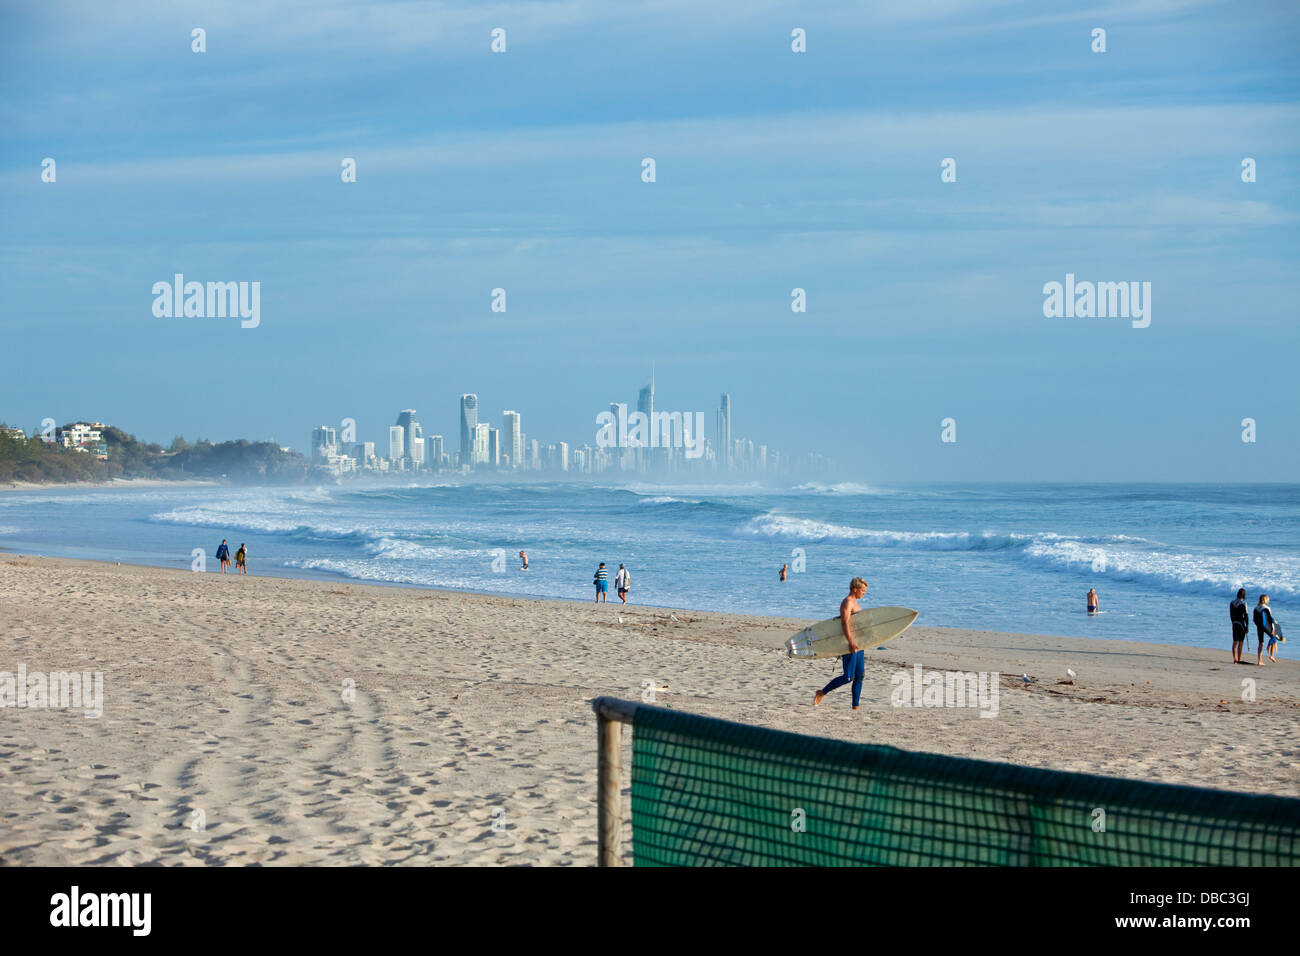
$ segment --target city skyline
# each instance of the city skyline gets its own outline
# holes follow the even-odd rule
[[[460,448],[448,452],[442,433],[425,435],[416,408],[402,409],[388,429],[387,455],[378,454],[379,445],[362,437],[362,429],[354,419],[344,418],[339,425],[318,425],[312,429],[307,453],[313,464],[339,476],[356,473],[507,472],[565,472],[593,474],[615,471],[654,476],[674,474],[749,475],[828,474],[832,468],[829,458],[813,450],[795,456],[748,437],[733,437],[730,393],[721,393],[713,435],[694,434],[706,419],[702,411],[694,414],[699,425],[690,425],[692,414],[655,408],[655,369],[652,362],[650,381],[637,392],[637,414],[644,416],[642,429],[628,428],[627,403],[609,402],[609,412],[596,414],[589,441],[542,441],[524,431],[522,412],[503,408],[500,428],[480,419],[481,406],[477,392],[459,395]]]

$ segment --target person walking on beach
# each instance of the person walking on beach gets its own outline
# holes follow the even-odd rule
[[[1257,666],[1265,666],[1263,660],[1263,653],[1266,636],[1268,638],[1269,656],[1270,662],[1276,662],[1275,651],[1277,640],[1275,633],[1275,625],[1269,604],[1269,595],[1261,594],[1258,602],[1253,612],[1253,617],[1257,630],[1258,643]]]
[[[788,564],[784,564],[780,570],[779,575],[779,580],[783,582],[787,580],[787,574]]]
[[[247,574],[246,559],[246,548],[242,542],[235,554],[235,562],[238,573]]]
[[[521,570],[527,571],[529,566],[528,562],[528,558],[525,552],[521,550],[519,553],[519,556],[522,562]]]
[[[830,691],[850,683],[852,684],[852,706],[855,711],[860,709],[860,700],[865,668],[865,654],[855,640],[850,617],[860,609],[859,601],[865,594],[869,585],[862,577],[854,577],[851,582],[849,595],[842,600],[840,607],[841,627],[848,643],[849,652],[841,657],[842,674],[834,678],[814,696],[814,706],[818,706]]]
[[[1087,614],[1098,614],[1099,606],[1098,596],[1094,588],[1090,588],[1087,597]]]
[[[596,590],[596,603],[606,602],[608,587],[608,574],[605,563],[601,562],[596,572],[593,580]]]
[[[1232,647],[1233,661],[1238,664],[1242,663],[1242,656],[1245,640],[1248,634],[1250,623],[1250,614],[1247,608],[1246,590],[1242,588],[1237,591],[1236,599],[1230,603],[1230,617],[1232,628]]]
[[[627,595],[630,588],[630,573],[622,563],[617,571],[615,578],[616,589],[621,601],[624,605],[627,603]]]
[[[230,553],[226,539],[224,538],[216,551],[216,556],[220,563],[221,574],[227,573],[230,563]]]

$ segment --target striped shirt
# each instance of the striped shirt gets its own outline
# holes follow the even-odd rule
[[[602,568],[597,570],[595,575],[595,579],[599,581],[608,579],[608,573],[606,569]]]

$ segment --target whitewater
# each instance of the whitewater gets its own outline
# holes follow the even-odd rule
[[[170,487],[13,491],[0,494],[0,548],[17,552],[191,568],[197,551],[210,563],[220,539],[247,546],[251,572],[586,600],[596,564],[627,564],[632,574],[634,604],[817,618],[831,616],[853,575],[869,579],[868,603],[916,607],[922,624],[1065,636],[1083,636],[1229,647],[1227,605],[1237,587],[1269,593],[1277,616],[1285,625],[1300,594],[1300,487],[1293,485],[1007,485],[881,487],[871,482],[811,483],[776,489],[757,482],[723,485],[604,481],[598,484],[441,480],[285,488]],[[1084,615],[1084,594],[1096,587],[1104,614]],[[519,570],[518,551],[529,553],[530,570]],[[785,583],[777,579],[782,563],[792,569]]]

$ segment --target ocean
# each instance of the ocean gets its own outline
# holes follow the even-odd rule
[[[819,619],[832,616],[855,574],[869,580],[868,605],[904,605],[919,610],[918,624],[1230,648],[1228,604],[1239,585],[1248,588],[1251,604],[1264,589],[1284,626],[1300,594],[1300,485],[1049,484],[923,485],[804,484],[783,488],[751,484],[659,484],[612,480],[599,484],[432,480],[416,483],[277,488],[177,487],[0,491],[0,547],[14,552],[190,568],[199,548],[209,574],[218,570],[214,552],[222,537],[248,546],[250,573],[336,579],[591,601],[592,574],[601,560],[612,574],[622,562],[631,570],[631,604]],[[1097,588],[1102,614],[1086,616],[1085,593]],[[530,571],[520,571],[519,550],[529,553]],[[777,580],[782,563],[792,566],[787,582]]]

